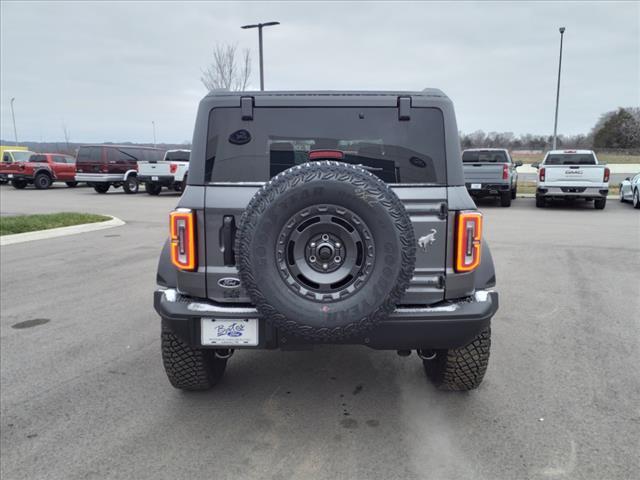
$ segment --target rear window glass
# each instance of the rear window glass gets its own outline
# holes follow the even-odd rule
[[[589,153],[583,154],[579,154],[549,154],[544,162],[547,165],[596,165],[596,160],[593,154]]]
[[[464,151],[462,156],[463,162],[476,163],[492,162],[499,163],[505,163],[509,161],[504,151],[479,151]]]
[[[412,108],[410,121],[399,121],[397,108],[335,108],[308,107],[304,108],[255,108],[253,121],[242,121],[240,108],[217,108],[210,113],[207,151],[206,178],[214,182],[263,182],[292,166],[307,162],[310,150],[341,150],[344,155],[344,162],[359,165],[389,183],[421,183],[446,184],[446,174],[443,117],[440,110],[432,108]]]
[[[91,146],[89,147],[80,147],[78,153],[77,159],[77,163],[101,163],[102,159],[102,147],[96,146]]]
[[[29,162],[36,163],[47,163],[47,159],[45,155],[32,155],[29,160]]]
[[[183,161],[188,162],[189,160],[190,152],[186,151],[170,151],[165,153],[165,160],[170,161]]]

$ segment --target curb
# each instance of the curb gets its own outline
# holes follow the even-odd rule
[[[101,230],[125,225],[126,222],[116,217],[106,215],[112,219],[106,221],[69,226],[23,233],[1,236],[0,239],[0,246],[10,245],[15,244],[38,240],[48,239],[89,232]]]

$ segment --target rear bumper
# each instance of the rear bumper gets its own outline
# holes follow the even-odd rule
[[[139,183],[147,183],[158,184],[165,187],[172,186],[175,182],[175,177],[172,175],[139,175],[137,176]]]
[[[465,184],[468,191],[470,195],[475,196],[479,196],[498,195],[502,192],[506,192],[510,190],[511,186],[509,183],[492,183],[470,182],[466,182]],[[481,188],[472,188],[473,185],[477,185],[481,185]]]
[[[468,343],[490,324],[491,319],[498,309],[498,293],[490,290],[476,291],[474,296],[420,308],[399,308],[387,319],[381,322],[368,332],[335,343],[363,345],[378,349],[433,349],[459,347]],[[163,320],[163,324],[190,345],[203,348],[200,342],[200,318],[244,319],[260,317],[256,309],[252,307],[225,306],[206,300],[184,296],[173,289],[159,289],[154,292],[154,307]],[[260,319],[259,324],[259,346],[242,348],[264,349],[287,348],[298,346],[310,345],[310,341],[281,334],[275,327]]]
[[[574,186],[553,186],[555,187],[541,185],[536,188],[536,195],[543,197],[554,197],[559,198],[563,197],[586,198],[602,198],[608,196],[608,186],[606,185],[592,187]]]
[[[75,181],[79,182],[96,183],[119,183],[124,181],[124,174],[95,173],[77,173],[75,176]]]

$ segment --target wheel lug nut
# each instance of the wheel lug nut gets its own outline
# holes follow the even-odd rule
[[[309,257],[309,261],[313,263],[315,263],[316,259],[316,257],[312,255],[312,256]]]
[[[324,263],[326,264],[323,264],[323,269],[326,269],[324,270],[328,269],[328,264]]]
[[[310,245],[311,248],[315,248],[316,247],[316,243],[314,242],[313,241]]]
[[[335,248],[340,248],[341,246],[342,245],[338,242],[335,243]]]
[[[328,241],[329,240],[329,236],[327,234],[323,234],[322,236],[322,240],[324,241]]]
[[[334,259],[335,262],[338,263],[341,261],[341,257],[340,256],[336,256]]]

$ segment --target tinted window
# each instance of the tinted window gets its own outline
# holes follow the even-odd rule
[[[89,147],[80,147],[77,158],[78,163],[102,163],[102,147],[96,146],[91,146]]]
[[[596,160],[593,154],[589,153],[585,154],[580,154],[574,153],[572,154],[549,154],[543,162],[547,165],[596,165]]]
[[[509,161],[504,151],[476,150],[472,151],[464,151],[462,156],[463,162],[476,163],[492,162],[499,163],[505,163]]]
[[[188,162],[189,160],[190,152],[188,151],[170,151],[165,153],[165,160],[170,161],[183,161]]]
[[[30,151],[13,151],[12,154],[14,161],[19,162],[25,162],[30,161],[30,157],[35,154],[34,153]]]
[[[288,168],[308,161],[309,152],[315,150],[341,150],[344,155],[344,162],[360,165],[389,183],[431,183],[444,184],[446,180],[443,118],[440,110],[431,108],[412,108],[410,121],[399,121],[397,108],[335,108],[310,107],[306,108],[255,108],[253,121],[242,121],[239,108],[215,108],[210,115],[206,171],[211,173],[210,180],[217,182],[262,182]]]
[[[66,157],[62,156],[53,156],[53,162],[56,163],[67,163],[67,161]]]
[[[74,164],[76,163],[76,159],[74,157],[70,156],[65,156],[66,162],[66,163],[70,164]]]
[[[47,163],[47,159],[45,155],[32,155],[29,160],[30,162],[37,163]]]

